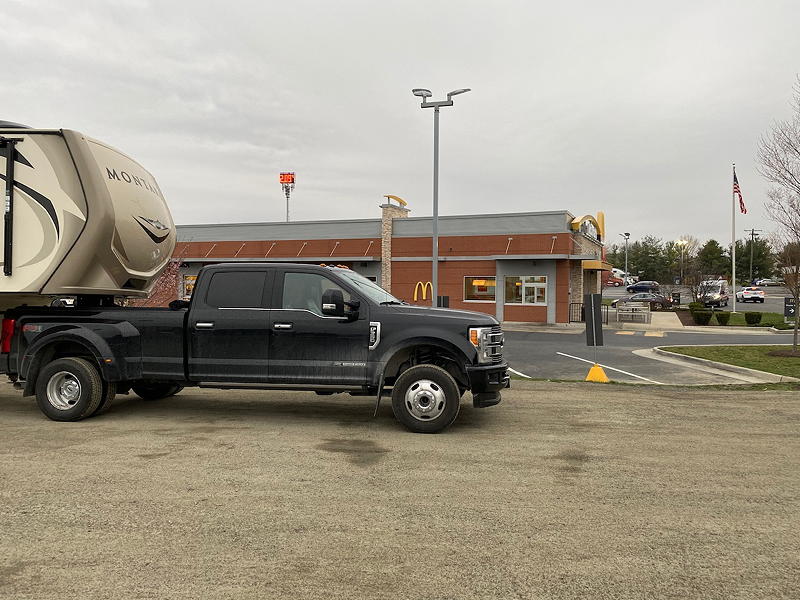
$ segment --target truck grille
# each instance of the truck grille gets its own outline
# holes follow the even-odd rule
[[[489,341],[487,345],[487,355],[491,357],[492,364],[499,364],[503,361],[502,353],[504,342],[504,336],[500,324],[492,327],[489,336]]]

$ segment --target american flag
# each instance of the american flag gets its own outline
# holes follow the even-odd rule
[[[734,168],[733,177],[733,194],[738,196],[739,200],[740,210],[742,214],[747,214],[747,210],[743,200],[742,194],[740,188],[736,174],[735,170]]]

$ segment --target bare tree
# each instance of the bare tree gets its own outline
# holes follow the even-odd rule
[[[777,242],[779,266],[797,307],[800,297],[800,76],[794,88],[791,117],[785,121],[776,121],[768,133],[761,137],[758,150],[759,173],[773,185],[768,192],[766,207],[769,216],[778,228],[773,235]],[[796,315],[793,342],[793,352],[797,352],[799,320]]]
[[[183,286],[183,277],[180,269],[187,252],[188,246],[184,245],[171,259],[154,284],[147,298],[133,298],[129,300],[127,304],[131,306],[149,307],[158,306],[166,306],[173,300],[178,299]]]

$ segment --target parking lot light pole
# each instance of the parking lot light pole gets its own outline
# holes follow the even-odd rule
[[[684,263],[685,249],[688,243],[688,240],[680,239],[675,242],[680,248],[680,284],[683,285],[684,275]]]
[[[624,238],[625,242],[624,257],[625,255],[625,279],[629,278],[628,267],[628,241],[630,237],[629,231],[624,233],[620,233],[619,235]],[[627,281],[623,281],[624,284],[627,285]]]
[[[438,182],[439,160],[439,110],[441,106],[453,106],[452,96],[468,92],[469,88],[458,89],[448,93],[446,101],[427,101],[433,95],[429,89],[416,88],[411,91],[414,95],[422,98],[421,108],[434,108],[434,147],[433,170],[433,204],[432,227],[432,274],[431,281],[433,306],[438,306],[438,230]]]

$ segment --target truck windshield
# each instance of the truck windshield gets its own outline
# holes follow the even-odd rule
[[[375,283],[363,276],[352,271],[340,270],[336,272],[345,278],[357,287],[360,292],[376,303],[402,304],[403,303]]]
[[[721,293],[722,288],[721,284],[715,283],[707,283],[700,286],[700,292],[707,294]]]

